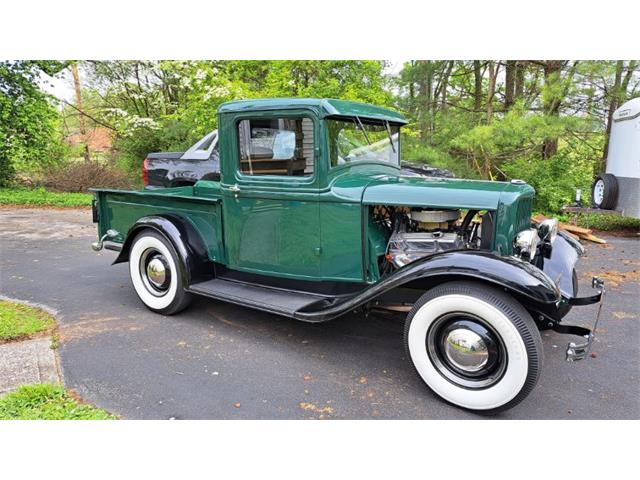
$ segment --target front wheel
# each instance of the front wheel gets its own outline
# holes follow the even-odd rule
[[[190,294],[185,291],[185,284],[181,270],[181,263],[173,245],[160,234],[152,230],[143,230],[134,239],[129,256],[129,267],[132,284],[141,301],[151,310],[157,313],[168,315],[174,314],[186,308],[190,301]]]
[[[423,294],[408,315],[405,326],[405,346],[409,357],[418,374],[430,389],[448,402],[464,408],[488,414],[493,414],[513,407],[529,394],[537,382],[542,365],[543,351],[540,334],[530,314],[512,297],[495,288],[477,282],[453,282],[438,286]]]

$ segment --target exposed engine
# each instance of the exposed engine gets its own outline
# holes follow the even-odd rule
[[[463,217],[463,210],[439,210],[416,208],[379,206],[374,209],[374,221],[382,222],[391,230],[385,257],[386,265],[382,265],[382,271],[387,272],[391,269],[399,268],[425,256],[444,251],[480,247],[480,221],[474,218],[478,212],[470,209]]]

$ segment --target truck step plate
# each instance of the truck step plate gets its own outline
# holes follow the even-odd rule
[[[322,300],[327,297],[305,293],[289,291],[218,278],[191,285],[187,290],[193,293],[228,302],[293,318],[295,312],[314,303]]]

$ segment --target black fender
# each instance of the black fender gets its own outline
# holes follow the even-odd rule
[[[552,244],[552,249],[549,258],[544,258],[540,255],[538,266],[551,278],[556,282],[563,296],[569,298],[576,297],[578,292],[574,276],[575,266],[580,257],[584,254],[584,249],[577,240],[573,239],[564,232],[560,231]]]
[[[209,279],[214,276],[214,264],[209,259],[205,242],[199,232],[189,220],[179,215],[173,214],[160,214],[140,218],[128,231],[120,253],[112,264],[127,262],[129,258],[129,254],[134,239],[139,232],[144,229],[151,229],[163,235],[174,247],[181,261],[181,274],[186,285]]]
[[[530,302],[538,304],[556,304],[561,298],[561,293],[558,287],[551,278],[533,264],[510,256],[502,256],[486,251],[465,250],[461,251],[446,252],[429,257],[424,261],[410,269],[408,281],[403,282],[403,286],[414,288],[421,288],[434,282],[441,283],[444,278],[453,276],[482,281],[498,286]]]
[[[415,261],[355,295],[345,299],[341,299],[332,304],[326,301],[320,302],[295,313],[297,319],[309,321],[323,321],[332,319],[367,303],[385,293],[400,287],[422,290],[427,290],[434,286],[445,282],[459,280],[475,280],[496,286],[509,292],[527,308],[534,311],[548,312],[552,315],[562,297],[559,289],[549,276],[532,264],[513,257],[500,256],[488,251],[460,250],[438,253]]]

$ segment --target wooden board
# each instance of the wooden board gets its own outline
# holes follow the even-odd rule
[[[573,225],[562,223],[558,226],[564,230],[581,235],[588,235],[592,233],[592,230],[590,229],[585,228]]]
[[[538,223],[548,219],[549,218],[541,214],[538,214],[534,216],[533,215],[532,220],[533,220]]]
[[[559,223],[559,228],[576,240],[587,240],[595,243],[602,244],[606,244],[607,241],[598,237],[594,236],[591,229],[581,227],[569,224]],[[538,223],[548,219],[547,217],[541,214],[539,214],[532,217],[533,220]]]
[[[581,235],[581,238],[595,243],[602,244],[607,244],[607,241],[603,239],[590,234],[586,235]]]

